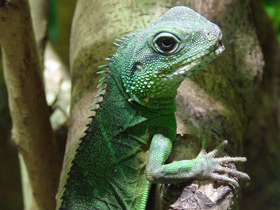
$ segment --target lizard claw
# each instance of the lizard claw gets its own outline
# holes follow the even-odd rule
[[[225,140],[217,146],[214,150],[208,153],[210,157],[211,156],[214,157],[218,154],[225,148],[228,143],[228,142],[229,141]]]
[[[219,173],[226,173],[238,178],[245,179],[249,181],[250,179],[250,178],[246,173],[242,172],[239,171],[235,169],[231,169],[226,167],[218,166],[216,170],[215,171]]]
[[[239,184],[238,183],[235,179],[231,178],[227,177],[229,176],[217,174],[216,173],[212,173],[210,176],[210,178],[211,178],[216,181],[224,182],[228,183],[234,187],[235,188],[239,188]]]
[[[246,173],[224,166],[224,164],[235,163],[241,163],[246,162],[247,159],[244,157],[230,157],[226,156],[224,157],[216,158],[216,155],[220,153],[225,147],[228,143],[228,142],[229,141],[225,140],[220,144],[212,151],[208,153],[206,152],[205,147],[205,142],[201,151],[197,157],[197,159],[199,162],[198,172],[198,176],[202,177],[203,178],[209,178],[217,181],[224,182],[225,182],[231,185],[236,188],[240,187],[239,186],[239,185],[235,178],[245,179],[246,180],[250,180],[250,178]]]
[[[242,163],[247,161],[247,158],[245,157],[220,157],[222,158],[217,158],[215,159],[221,163],[227,163],[231,162],[238,163]]]

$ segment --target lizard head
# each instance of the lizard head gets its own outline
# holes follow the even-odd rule
[[[180,83],[187,77],[222,53],[225,47],[221,44],[222,34],[218,26],[212,23],[191,9],[180,5],[169,10],[156,21],[140,31],[131,34],[126,37],[115,55],[114,64],[120,75],[123,86],[131,101],[134,101],[144,106],[151,108],[167,108],[174,105],[174,100]]]

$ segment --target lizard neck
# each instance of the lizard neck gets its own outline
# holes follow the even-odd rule
[[[92,131],[96,123],[106,128],[107,135],[111,136],[115,136],[130,127],[134,126],[150,119],[156,118],[162,115],[169,114],[174,114],[175,110],[175,107],[170,108],[152,109],[144,106],[134,101],[129,101],[129,96],[127,95],[118,78],[110,75],[107,84],[107,89],[104,95],[103,100],[98,108],[91,124],[88,129]]]
[[[127,104],[129,106],[134,110],[138,110],[142,112],[163,114],[168,113],[174,113],[176,110],[175,97],[177,93],[177,89],[176,88],[166,89],[161,90],[163,91],[159,91],[156,93],[152,94],[152,97],[148,97],[141,99],[137,98],[135,95],[131,94],[130,95],[128,90],[124,87],[121,76],[116,75],[112,74],[111,79],[108,83],[112,84],[111,85],[111,88],[116,88],[118,89],[117,94],[120,95]]]

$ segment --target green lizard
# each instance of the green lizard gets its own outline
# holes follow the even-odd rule
[[[226,140],[215,149],[207,154],[204,148],[195,159],[178,161],[172,163],[164,164],[172,151],[172,143],[176,135],[176,125],[174,113],[176,109],[175,102],[176,91],[182,81],[191,74],[215,58],[223,52],[224,47],[221,43],[222,34],[219,27],[187,7],[180,6],[172,8],[156,21],[145,28],[129,35],[120,40],[118,51],[110,60],[110,64],[101,67],[107,67],[106,71],[98,72],[107,74],[98,86],[106,85],[97,96],[103,98],[102,102],[96,102],[100,107],[92,110],[96,112],[82,137],[71,166],[61,199],[60,210],[145,210],[151,183],[177,183],[192,179],[211,179],[227,183],[238,188],[238,183],[234,178],[250,179],[248,175],[242,172],[224,167],[224,163],[244,162],[247,158],[239,157],[229,157],[215,158],[216,154],[225,146]],[[227,176],[228,172],[232,177]]]

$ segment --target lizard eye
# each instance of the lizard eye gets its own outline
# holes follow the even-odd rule
[[[166,33],[161,33],[157,35],[154,39],[153,43],[155,50],[159,52],[160,53],[165,54],[169,54],[173,53],[177,50],[179,45],[179,41],[177,37],[172,34],[168,33],[164,32]]]

